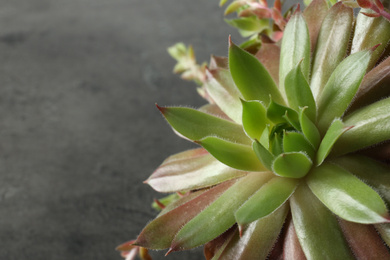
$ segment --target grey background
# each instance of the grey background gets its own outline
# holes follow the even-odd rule
[[[227,38],[230,33],[236,42],[244,40],[223,21],[223,10],[217,6],[219,0],[0,0],[0,244],[0,259],[122,259],[114,249],[120,243],[135,238],[145,224],[157,214],[150,206],[153,199],[161,196],[141,182],[169,155],[195,146],[176,137],[154,106],[155,101],[162,105],[186,105],[197,107],[205,103],[197,94],[194,84],[180,80],[172,71],[175,61],[168,56],[166,48],[179,41],[193,44],[199,61],[207,61],[210,54],[227,55]],[[201,259],[201,249],[188,253],[173,253],[167,259]],[[152,253],[162,260],[164,252]]]

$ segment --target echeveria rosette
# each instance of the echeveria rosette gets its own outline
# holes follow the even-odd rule
[[[164,208],[159,215],[144,228],[134,245],[153,249],[184,250],[204,245],[206,259],[335,259],[390,259],[390,218],[387,206],[390,202],[390,168],[385,164],[362,154],[362,150],[390,140],[390,91],[388,85],[390,78],[390,59],[383,56],[389,52],[390,24],[382,17],[373,18],[358,14],[354,31],[353,10],[340,2],[329,8],[324,0],[314,0],[303,13],[297,11],[290,19],[285,28],[281,44],[263,44],[257,55],[252,55],[229,41],[229,59],[214,57],[206,73],[207,77],[202,87],[211,103],[198,110],[182,107],[157,107],[178,135],[197,143],[202,147],[171,156],[145,181],[159,192],[170,193],[179,192],[179,196]],[[277,53],[278,60],[267,58],[263,48]],[[321,19],[312,19],[317,13],[324,13]],[[306,20],[312,21],[308,27]]]

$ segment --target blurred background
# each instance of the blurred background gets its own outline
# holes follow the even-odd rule
[[[199,62],[208,61],[210,54],[226,56],[228,35],[232,34],[233,40],[238,43],[243,41],[236,31],[223,21],[223,9],[218,7],[219,0],[0,0],[0,250],[0,259],[68,259],[121,259],[115,248],[118,244],[134,238],[157,213],[150,206],[152,199],[162,197],[142,182],[169,155],[195,146],[177,137],[159,113],[154,104],[200,106],[205,103],[197,94],[193,83],[180,80],[172,71],[175,61],[166,53],[166,48],[179,41],[193,45]],[[164,259],[202,259],[202,249],[190,252],[174,253]],[[165,252],[151,252],[156,259],[162,259]]]

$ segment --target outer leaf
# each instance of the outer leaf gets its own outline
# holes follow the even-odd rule
[[[310,143],[304,136],[304,135],[298,132],[285,132],[283,139],[283,144],[284,152],[297,152],[301,151],[306,153],[310,158],[314,158],[315,152],[314,148],[313,147]]]
[[[281,230],[288,211],[288,205],[285,204],[269,216],[256,221],[250,224],[243,233],[242,238],[236,235],[230,242],[222,254],[218,259],[220,260],[227,259],[243,260],[252,259],[265,259],[271,250],[275,243]]]
[[[387,224],[379,224],[375,225],[375,227],[378,231],[381,236],[381,237],[386,243],[388,246],[390,243],[390,224],[386,223]]]
[[[291,219],[288,224],[286,235],[284,239],[283,248],[283,256],[282,260],[306,260],[304,253],[297,237],[293,222]]]
[[[376,190],[389,205],[390,203],[390,169],[388,166],[377,161],[364,156],[358,155],[348,155],[333,159],[332,161],[355,175]]]
[[[273,172],[278,175],[283,177],[294,178],[300,178],[304,176],[308,173],[312,166],[312,162],[309,157],[305,154],[301,152],[292,152],[288,153],[282,153],[274,160],[273,165]]]
[[[269,105],[270,97],[283,105],[284,101],[275,83],[270,75],[263,65],[259,62],[257,58],[241,49],[230,41],[229,54],[229,65],[231,74],[235,83],[245,99],[248,100],[256,100],[263,101],[265,105]]]
[[[256,53],[255,57],[261,62],[270,74],[274,81],[278,86],[279,82],[279,69],[280,51],[280,47],[275,44],[271,44],[263,43],[262,42],[260,50]]]
[[[232,79],[229,71],[224,69],[217,69],[209,71],[207,70],[206,72],[208,79],[205,85],[204,85],[207,92],[218,106],[233,120],[240,125],[242,121],[241,117],[242,115],[242,106],[239,100],[241,98],[241,94],[235,85]]]
[[[321,133],[324,133],[334,119],[342,116],[350,103],[357,90],[366,71],[371,55],[371,50],[359,52],[349,56],[340,63],[332,74],[324,88],[318,103],[318,126]]]
[[[352,111],[356,110],[356,109],[375,102],[385,97],[390,96],[390,88],[388,87],[390,84],[390,57],[389,57],[377,66],[366,74],[363,79],[361,84],[351,106],[347,111]]]
[[[356,177],[339,166],[325,163],[320,166],[313,169],[307,180],[308,185],[315,195],[333,212],[340,217],[348,221],[366,224],[379,223],[388,222],[388,213],[385,204],[379,195],[373,190]]]
[[[305,19],[306,20],[309,32],[311,45],[311,50],[314,51],[317,41],[317,39],[323,20],[328,12],[328,5],[325,0],[313,0],[308,7],[304,10],[303,14]]]
[[[266,168],[261,164],[256,155],[250,146],[243,145],[227,141],[214,137],[207,137],[198,142],[201,145],[208,151],[218,160],[223,163],[233,168],[246,171],[264,171]]]
[[[228,181],[230,182],[225,182],[205,192],[189,201],[158,217],[148,224],[143,230],[137,239],[135,244],[144,247],[152,249],[164,249],[169,247],[175,235],[180,229],[182,226],[201,212],[205,208],[217,199],[224,192],[236,182],[234,181]]]
[[[310,38],[307,26],[302,14],[298,12],[291,17],[285,29],[282,41],[280,63],[279,79],[280,89],[283,95],[285,96],[285,89],[284,85],[287,74],[303,59],[302,64],[302,71],[306,79],[310,78],[309,77],[310,69]]]
[[[261,143],[256,140],[253,143],[253,149],[255,153],[260,161],[267,169],[272,171],[272,165],[274,158],[275,158],[273,154],[264,147]]]
[[[248,136],[253,139],[259,139],[267,124],[271,123],[267,117],[266,109],[260,102],[256,101],[242,101],[242,108],[243,112],[242,119],[242,123],[245,131]]]
[[[272,173],[251,173],[238,181],[212,204],[189,222],[178,232],[171,246],[171,250],[175,251],[189,249],[203,244],[215,238],[225,231],[235,223],[234,212],[260,187],[271,178]]]
[[[285,79],[285,89],[288,101],[290,107],[298,111],[300,107],[303,107],[307,106],[306,114],[312,121],[316,121],[316,104],[311,90],[309,85],[302,72],[301,63],[300,63],[288,73]]]
[[[303,250],[308,260],[327,259],[354,259],[344,238],[337,221],[330,211],[319,201],[305,184],[301,184],[294,193],[290,200],[291,209],[295,230]]]
[[[151,186],[156,190],[160,192],[174,192],[193,189],[192,190],[211,186],[233,178],[241,177],[247,173],[233,169],[219,162],[211,155],[203,149],[196,149],[183,152],[175,156],[180,156],[180,159],[172,160],[168,159],[162,163],[150,177],[145,182]]]
[[[316,150],[320,144],[321,138],[320,134],[317,128],[311,120],[306,116],[305,112],[305,108],[301,109],[300,108],[299,116],[299,120],[301,127],[302,131],[305,136],[313,146]]]
[[[354,127],[340,137],[333,148],[332,155],[338,155],[348,153],[390,139],[390,117],[390,98],[387,98],[357,110],[345,118],[344,122],[346,126],[352,126]]]
[[[204,253],[206,260],[214,260],[219,258],[223,251],[232,239],[233,237],[238,236],[238,228],[236,224],[229,229],[218,237],[209,242],[204,245]]]
[[[330,9],[322,24],[316,49],[314,53],[314,58],[312,72],[312,76],[310,86],[314,96],[317,100],[323,88],[334,70],[344,57],[347,51],[352,25],[354,18],[353,13],[353,9],[346,6],[341,2],[339,2],[330,8]]]
[[[362,9],[358,15],[356,21],[355,32],[354,37],[352,42],[351,53],[355,53],[363,50],[368,49],[378,44],[381,44],[373,53],[370,63],[368,67],[370,69],[375,66],[376,63],[381,56],[387,45],[390,39],[390,23],[383,17],[374,18],[364,15],[363,12],[370,12],[367,10]]]
[[[335,119],[329,128],[321,142],[321,143],[317,152],[316,160],[316,164],[318,165],[322,164],[322,163],[329,154],[334,144],[341,135],[351,128],[352,127],[344,127],[344,126],[343,122],[339,119]]]
[[[297,180],[287,178],[275,177],[265,184],[251,197],[236,211],[235,216],[237,223],[241,226],[246,225],[252,222],[267,216],[283,205],[293,193],[298,184]]]
[[[232,122],[207,114],[190,108],[178,107],[157,107],[161,112],[169,123],[177,132],[191,140],[199,140],[208,136],[216,136],[244,144],[249,144],[250,140],[243,131],[241,126]]]
[[[351,248],[354,254],[357,259],[390,259],[390,254],[387,248],[383,243],[373,225],[365,225],[351,222],[340,219],[339,222],[345,236],[348,241]]]

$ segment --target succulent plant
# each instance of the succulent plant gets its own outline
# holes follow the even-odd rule
[[[373,10],[362,9],[355,18],[351,2],[338,2],[331,5],[324,0],[313,0],[304,11],[290,9],[288,15],[283,16],[284,25],[275,29],[282,34],[281,41],[270,36],[270,30],[256,31],[252,36],[256,43],[239,47],[229,39],[229,58],[212,57],[208,67],[196,65],[193,51],[180,44],[171,48],[170,53],[182,63],[176,67],[199,84],[199,93],[210,103],[198,109],[183,107],[157,107],[178,135],[194,142],[201,147],[170,156],[161,165],[145,182],[161,193],[174,193],[154,204],[162,208],[160,214],[145,227],[135,241],[119,247],[123,252],[137,247],[161,250],[166,248],[170,252],[189,249],[204,245],[204,254],[207,259],[390,259],[390,218],[388,206],[390,202],[390,167],[386,164],[389,160],[390,120],[390,24],[386,17],[387,11],[379,1],[372,2]],[[259,3],[254,1],[234,1],[227,10],[241,11]],[[259,15],[250,8],[251,17]],[[269,15],[263,19],[269,19],[276,15]],[[374,5],[382,8],[374,10]]]

